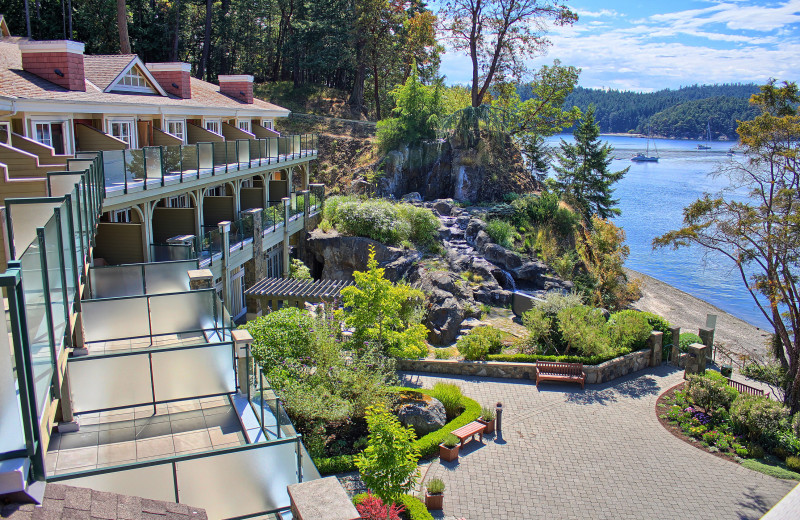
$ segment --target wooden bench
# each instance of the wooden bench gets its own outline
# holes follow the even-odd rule
[[[479,434],[481,443],[486,425],[476,421],[470,423],[453,431],[452,434],[459,438],[461,448],[463,448],[465,439],[471,437],[473,441],[475,434]]]
[[[585,383],[586,375],[583,371],[583,365],[579,363],[566,363],[558,362],[536,361],[536,383],[537,389],[540,382],[549,380],[554,381],[575,382],[580,384],[583,390]]]
[[[745,393],[751,395],[758,396],[762,396],[767,395],[765,391],[733,380],[728,377],[728,385],[734,388],[741,393]]]

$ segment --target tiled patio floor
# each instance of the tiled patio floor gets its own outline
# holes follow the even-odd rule
[[[157,405],[155,412],[153,406],[148,406],[88,414],[79,415],[80,430],[76,432],[60,434],[56,433],[52,436],[46,457],[48,474],[63,474],[196,452],[245,444],[245,438],[238,415],[227,397],[213,397]]]
[[[189,332],[187,333],[169,334],[150,337],[137,338],[120,340],[100,341],[87,344],[88,350],[90,355],[98,355],[127,352],[140,349],[174,347],[183,346],[200,345],[208,342],[202,332]]]

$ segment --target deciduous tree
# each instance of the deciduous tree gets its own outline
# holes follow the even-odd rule
[[[779,344],[774,353],[787,374],[784,400],[794,413],[800,410],[800,159],[800,117],[796,108],[800,97],[796,83],[777,85],[774,80],[761,87],[761,92],[751,97],[751,103],[760,109],[760,115],[750,121],[740,122],[737,130],[744,153],[744,160],[733,160],[717,173],[729,179],[729,187],[714,195],[707,194],[684,209],[683,228],[666,233],[653,241],[654,247],[672,246],[676,248],[694,244],[723,255],[729,259],[764,316],[770,322]],[[748,196],[742,199],[741,192],[747,192]]]
[[[443,21],[443,28],[451,45],[455,50],[468,53],[471,61],[472,73],[471,97],[473,107],[480,106],[497,76],[520,82],[526,70],[525,60],[541,53],[549,44],[546,34],[548,21],[558,25],[569,25],[577,21],[577,15],[557,0],[447,0],[442,8],[440,17]]]

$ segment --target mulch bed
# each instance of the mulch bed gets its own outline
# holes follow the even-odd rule
[[[731,462],[738,463],[733,456],[726,453],[712,451],[707,447],[703,446],[700,441],[684,433],[678,424],[672,422],[666,417],[662,418],[661,415],[666,415],[671,405],[675,392],[683,390],[685,382],[682,382],[664,392],[658,399],[655,406],[655,410],[656,416],[663,427],[679,439],[691,445],[708,453]]]

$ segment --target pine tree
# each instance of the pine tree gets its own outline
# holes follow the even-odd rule
[[[593,216],[605,219],[620,214],[620,210],[615,207],[619,201],[613,198],[613,184],[619,181],[628,172],[629,167],[617,172],[610,172],[609,167],[613,159],[612,154],[613,148],[607,143],[601,143],[599,127],[594,118],[594,107],[590,107],[574,131],[575,144],[571,144],[562,139],[560,145],[560,152],[555,155],[559,164],[554,167],[557,176],[550,184],[564,201],[572,205],[581,215],[585,225],[590,228]]]

